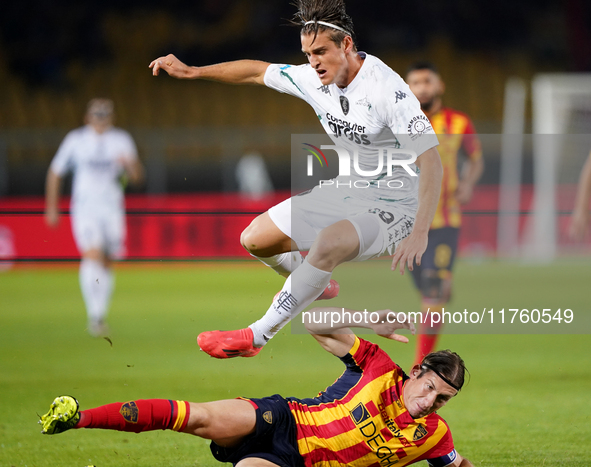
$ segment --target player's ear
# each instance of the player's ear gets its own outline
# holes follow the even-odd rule
[[[352,51],[353,47],[353,41],[351,37],[351,36],[346,35],[343,40],[341,45],[344,50],[345,53],[348,53]]]
[[[438,92],[440,96],[444,94],[446,86],[445,85],[444,81],[439,77],[439,86]]]
[[[411,369],[409,375],[411,378],[412,379],[416,379],[420,373],[421,371],[420,365],[416,364],[418,365],[414,365]]]

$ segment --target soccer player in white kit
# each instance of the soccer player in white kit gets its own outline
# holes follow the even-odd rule
[[[322,294],[329,284],[333,268],[346,261],[360,261],[386,254],[394,254],[392,269],[400,265],[401,274],[406,263],[411,270],[414,260],[418,265],[427,245],[427,235],[438,201],[442,176],[441,162],[436,147],[437,139],[417,100],[401,77],[375,57],[357,50],[354,41],[353,25],[342,0],[299,0],[296,21],[301,27],[301,46],[310,64],[298,66],[282,65],[250,60],[242,60],[201,67],[188,67],[173,55],[157,58],[150,65],[155,76],[163,69],[172,77],[187,79],[206,79],[235,84],[259,84],[301,98],[311,105],[324,128],[336,145],[358,153],[357,168],[352,157],[350,171],[354,174],[379,168],[377,150],[390,148],[412,151],[418,156],[414,162],[397,166],[388,174],[385,166],[372,177],[340,175],[331,186],[317,187],[309,193],[286,200],[255,219],[241,235],[241,243],[253,256],[288,278],[264,316],[247,328],[235,331],[214,331],[201,333],[198,338],[200,348],[215,358],[252,357],[286,324]],[[393,158],[408,160],[409,156],[394,152]],[[310,251],[305,260],[298,251]]]
[[[113,126],[113,101],[106,99],[94,99],[89,102],[85,119],[86,125],[69,132],[61,144],[49,168],[46,183],[46,203],[45,220],[50,227],[57,227],[59,220],[58,204],[63,176],[70,170],[74,174],[70,209],[73,234],[82,258],[79,271],[79,281],[88,316],[88,332],[95,337],[107,337],[109,332],[105,321],[114,285],[114,278],[111,262],[123,254],[126,229],[123,186],[120,178],[125,173],[132,184],[139,184],[143,178],[143,168],[138,158],[135,144],[129,133]]]

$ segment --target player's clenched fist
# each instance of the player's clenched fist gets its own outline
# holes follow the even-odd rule
[[[158,75],[161,69],[167,72],[170,76],[181,79],[188,79],[193,77],[191,72],[194,67],[191,67],[185,64],[172,54],[170,54],[164,57],[160,57],[151,62],[149,66],[152,69],[154,77]]]

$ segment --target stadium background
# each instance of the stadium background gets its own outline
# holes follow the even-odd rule
[[[200,65],[243,57],[301,64],[297,30],[285,25],[294,11],[288,3],[257,0],[179,1],[163,4],[147,1],[111,2],[27,1],[4,4],[0,18],[0,247],[5,271],[0,276],[0,408],[0,465],[214,465],[203,441],[168,433],[154,433],[139,437],[109,433],[71,433],[57,437],[40,437],[35,427],[36,417],[58,393],[73,393],[86,406],[131,398],[162,397],[200,401],[243,395],[281,394],[307,396],[331,383],[341,369],[306,336],[283,331],[257,359],[219,362],[198,353],[193,337],[202,330],[247,324],[262,313],[282,281],[243,253],[237,235],[251,219],[290,192],[290,134],[321,132],[305,102],[261,88],[229,86],[206,82],[181,82],[162,76],[154,79],[146,65],[159,54],[174,53],[186,63]],[[591,8],[584,0],[507,2],[419,1],[401,4],[350,0],[348,10],[354,20],[360,48],[378,56],[401,74],[413,60],[427,58],[436,62],[447,85],[444,104],[469,114],[485,138],[485,173],[466,211],[453,308],[480,311],[484,308],[572,308],[578,316],[589,313],[589,239],[581,245],[570,244],[565,235],[577,171],[563,189],[560,202],[560,241],[568,247],[554,264],[534,265],[496,257],[496,215],[500,166],[497,138],[502,128],[504,83],[512,76],[529,81],[539,72],[591,72]],[[452,426],[459,450],[477,465],[590,465],[591,427],[587,398],[591,377],[589,329],[577,329],[583,335],[445,335],[441,344],[463,354],[473,375],[468,386],[442,413]],[[129,259],[119,267],[110,321],[113,329],[113,347],[85,335],[83,306],[77,283],[76,256],[67,219],[56,232],[45,228],[42,218],[44,179],[50,161],[66,132],[80,124],[87,100],[100,95],[115,100],[118,125],[132,132],[147,170],[146,187],[128,196]],[[414,312],[419,304],[408,278],[390,277],[386,263],[346,266],[339,272],[344,291],[334,305],[365,307],[360,276],[372,287],[377,283],[391,300],[376,305]],[[238,194],[235,166],[242,155],[255,152],[263,156],[276,192],[255,200]],[[532,153],[526,150],[523,172],[522,223],[527,221],[533,175]],[[386,348],[403,367],[411,365],[412,348],[383,342]]]

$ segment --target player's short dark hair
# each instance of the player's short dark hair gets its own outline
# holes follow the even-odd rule
[[[419,61],[413,62],[407,70],[407,74],[408,74],[414,71],[425,70],[429,70],[433,72],[434,73],[439,74],[437,67],[432,62],[425,60],[421,60]]]
[[[356,41],[353,22],[351,18],[346,12],[345,5],[343,0],[298,0],[294,4],[298,9],[291,23],[302,27],[301,32],[302,35],[314,34],[314,41],[318,32],[327,31],[330,33],[330,39],[339,47],[346,35],[349,35],[353,40],[354,48],[356,48]],[[305,24],[310,21],[321,21],[329,23],[339,27],[348,32],[346,34],[342,31],[317,23]]]
[[[426,372],[433,371],[436,373],[449,384],[449,383],[459,391],[463,386],[465,377],[466,369],[463,359],[456,353],[449,350],[443,350],[441,351],[433,352],[425,356],[421,363],[421,371],[416,379],[421,378]]]

